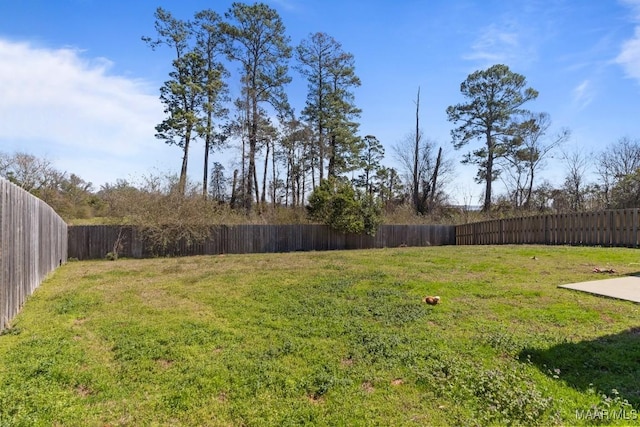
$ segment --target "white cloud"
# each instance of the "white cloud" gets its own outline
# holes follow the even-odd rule
[[[506,63],[513,56],[513,52],[517,50],[519,45],[518,37],[517,33],[499,29],[496,25],[491,25],[486,27],[471,47],[472,52],[464,56],[464,59],[471,60],[479,60],[479,61],[493,64],[498,63]]]
[[[577,107],[578,109],[582,109],[588,106],[592,101],[594,97],[594,90],[591,81],[587,79],[587,80],[582,81],[579,85],[574,88],[572,93],[573,97],[573,102]]]
[[[624,70],[627,76],[637,80],[640,82],[640,0],[625,0],[621,2],[631,8],[633,16],[632,19],[638,23],[635,27],[634,34],[630,39],[625,40],[622,44],[620,52],[615,60]]]
[[[621,0],[621,3],[631,8],[633,13],[634,13],[634,17],[636,20],[640,20],[640,0]]]
[[[14,151],[18,149],[38,155],[46,154],[71,167],[77,163],[78,169],[69,170],[90,181],[113,180],[119,175],[112,176],[101,168],[110,163],[115,171],[120,171],[123,162],[134,168],[134,162],[148,159],[150,152],[164,150],[163,144],[154,138],[154,126],[162,120],[162,107],[158,99],[157,89],[149,88],[141,81],[110,74],[113,64],[105,58],[86,59],[80,50],[70,48],[52,49],[37,47],[25,42],[17,42],[0,39],[0,151]],[[80,170],[90,172],[97,167],[102,170],[92,172],[95,177],[85,177]]]
[[[500,63],[513,67],[526,67],[537,59],[536,46],[536,42],[532,39],[531,30],[519,24],[517,20],[510,18],[503,18],[499,24],[492,24],[483,28],[471,46],[471,52],[463,56],[463,59],[478,62],[483,66],[489,66]]]
[[[615,61],[621,65],[628,77],[633,78],[640,81],[640,26],[635,28],[634,37],[625,41],[622,45],[621,50]]]

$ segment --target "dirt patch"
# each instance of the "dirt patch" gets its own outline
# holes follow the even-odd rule
[[[341,363],[342,366],[352,366],[354,363],[353,359],[349,358],[344,358],[346,359],[342,359],[340,363]]]
[[[364,391],[368,393],[372,393],[376,390],[375,389],[370,381],[365,381],[361,386]]]
[[[602,320],[608,323],[613,323],[615,320],[609,316],[605,315],[606,314],[601,314],[600,316]]]
[[[307,400],[311,403],[315,405],[319,405],[324,403],[324,400],[322,396],[311,395],[307,395]]]
[[[170,368],[173,364],[174,362],[170,360],[164,359],[159,359],[155,362],[157,362],[159,366],[165,369],[166,369]]]
[[[404,384],[404,380],[400,378],[398,378],[391,381],[391,385],[395,386],[399,386],[403,384]]]
[[[93,391],[88,387],[84,385],[80,384],[75,388],[75,392],[82,397],[87,397],[92,394],[93,394]]]

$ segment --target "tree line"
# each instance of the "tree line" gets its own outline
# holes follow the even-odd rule
[[[261,212],[267,205],[304,206],[309,195],[326,180],[334,182],[325,186],[333,196],[339,187],[350,185],[358,202],[381,205],[393,203],[405,197],[401,174],[396,169],[383,166],[384,150],[382,143],[373,135],[359,135],[359,120],[361,109],[356,106],[354,91],[361,83],[356,73],[354,55],[344,50],[340,42],[324,32],[313,33],[293,47],[278,12],[264,4],[233,3],[223,17],[212,10],[198,11],[191,20],[178,20],[168,11],[158,7],[155,13],[156,36],[142,38],[151,48],[168,47],[174,52],[169,78],[160,89],[160,98],[164,106],[165,118],[156,128],[156,137],[182,149],[182,162],[177,191],[185,194],[189,151],[194,140],[204,140],[203,197],[213,197],[249,214],[256,209]],[[291,80],[289,63],[294,60],[292,68],[308,83],[304,108],[298,114],[290,105],[285,87]],[[225,176],[226,169],[218,162],[211,162],[209,154],[230,144],[239,145],[240,157],[234,165],[232,177]],[[414,180],[428,175],[423,169],[430,167],[430,143],[421,145],[414,160],[421,165],[421,171],[413,170]],[[444,194],[434,179],[427,197],[416,210],[425,214],[427,199],[432,207],[438,194]],[[241,91],[231,100],[229,88],[239,86]]]
[[[354,55],[344,50],[340,42],[324,32],[315,32],[294,46],[277,11],[264,4],[233,3],[223,16],[211,10],[199,11],[189,20],[178,19],[161,7],[154,12],[156,35],[141,38],[152,49],[168,49],[173,53],[168,79],[159,89],[165,117],[155,128],[157,139],[181,149],[181,170],[177,177],[147,177],[137,185],[121,180],[97,190],[77,176],[56,171],[48,160],[21,153],[0,153],[0,173],[59,209],[66,218],[99,215],[133,219],[135,209],[161,209],[161,202],[134,202],[135,198],[162,198],[175,211],[197,196],[205,204],[188,212],[215,211],[224,208],[247,216],[262,215],[270,209],[306,210],[306,219],[328,223],[348,231],[372,231],[384,215],[403,208],[422,218],[452,212],[446,189],[455,172],[453,156],[426,136],[420,125],[420,89],[415,100],[415,129],[392,148],[398,168],[384,166],[385,149],[376,136],[360,132],[360,113],[354,94],[361,82],[356,72]],[[455,151],[470,149],[461,155],[461,163],[477,167],[476,182],[484,184],[482,208],[486,215],[509,212],[579,210],[637,206],[640,198],[640,142],[626,136],[588,159],[585,153],[567,153],[562,146],[571,137],[568,128],[553,132],[549,113],[528,111],[525,104],[537,98],[538,92],[527,84],[526,78],[501,63],[472,73],[459,85],[463,101],[445,109],[452,126],[451,141]],[[286,90],[293,70],[308,83],[304,108],[298,113],[291,107]],[[202,142],[205,151],[201,185],[188,181],[189,154],[195,142]],[[541,172],[552,154],[564,160],[566,176],[560,187],[543,180]],[[238,148],[239,158],[226,167],[212,157],[215,153],[232,146]],[[599,178],[598,184],[586,182],[591,167]],[[501,180],[507,192],[495,195],[494,183]],[[160,215],[159,221],[167,221],[168,213]],[[138,211],[141,220],[150,214]],[[233,95],[229,87],[241,88]]]

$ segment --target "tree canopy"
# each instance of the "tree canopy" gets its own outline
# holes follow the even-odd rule
[[[467,102],[449,106],[446,111],[449,120],[458,126],[451,131],[452,143],[457,150],[474,140],[483,140],[483,145],[465,155],[463,163],[477,164],[478,168],[476,180],[480,183],[485,182],[485,194],[483,210],[487,211],[491,209],[492,183],[501,171],[496,167],[495,160],[506,153],[509,146],[520,141],[516,136],[520,128],[519,117],[530,112],[522,108],[523,104],[538,97],[538,93],[535,89],[528,87],[525,76],[511,71],[507,65],[497,64],[485,70],[480,70],[471,74],[461,83],[460,91]]]

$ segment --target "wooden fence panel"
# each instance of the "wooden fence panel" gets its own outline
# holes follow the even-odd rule
[[[592,212],[539,215],[527,217],[491,220],[477,223],[460,225],[455,227],[455,240],[458,245],[491,244],[532,244],[610,246],[638,247],[640,243],[640,226],[639,209],[629,209]]]
[[[68,226],[69,257],[80,259],[95,259],[104,258],[108,252],[112,252],[116,241],[120,237],[119,256],[138,258],[168,255],[199,255],[229,253],[259,253],[356,249],[408,246],[450,245],[456,243],[455,226],[437,225],[381,225],[375,236],[339,233],[322,225],[296,224],[290,225],[258,225],[245,224],[230,226],[217,226],[211,227],[209,238],[202,242],[196,242],[189,244],[185,241],[178,242],[164,252],[154,253],[139,231],[131,227],[101,225],[97,226]]]
[[[67,259],[67,225],[47,204],[15,185],[0,177],[0,331],[6,328],[28,298],[49,273]]]

